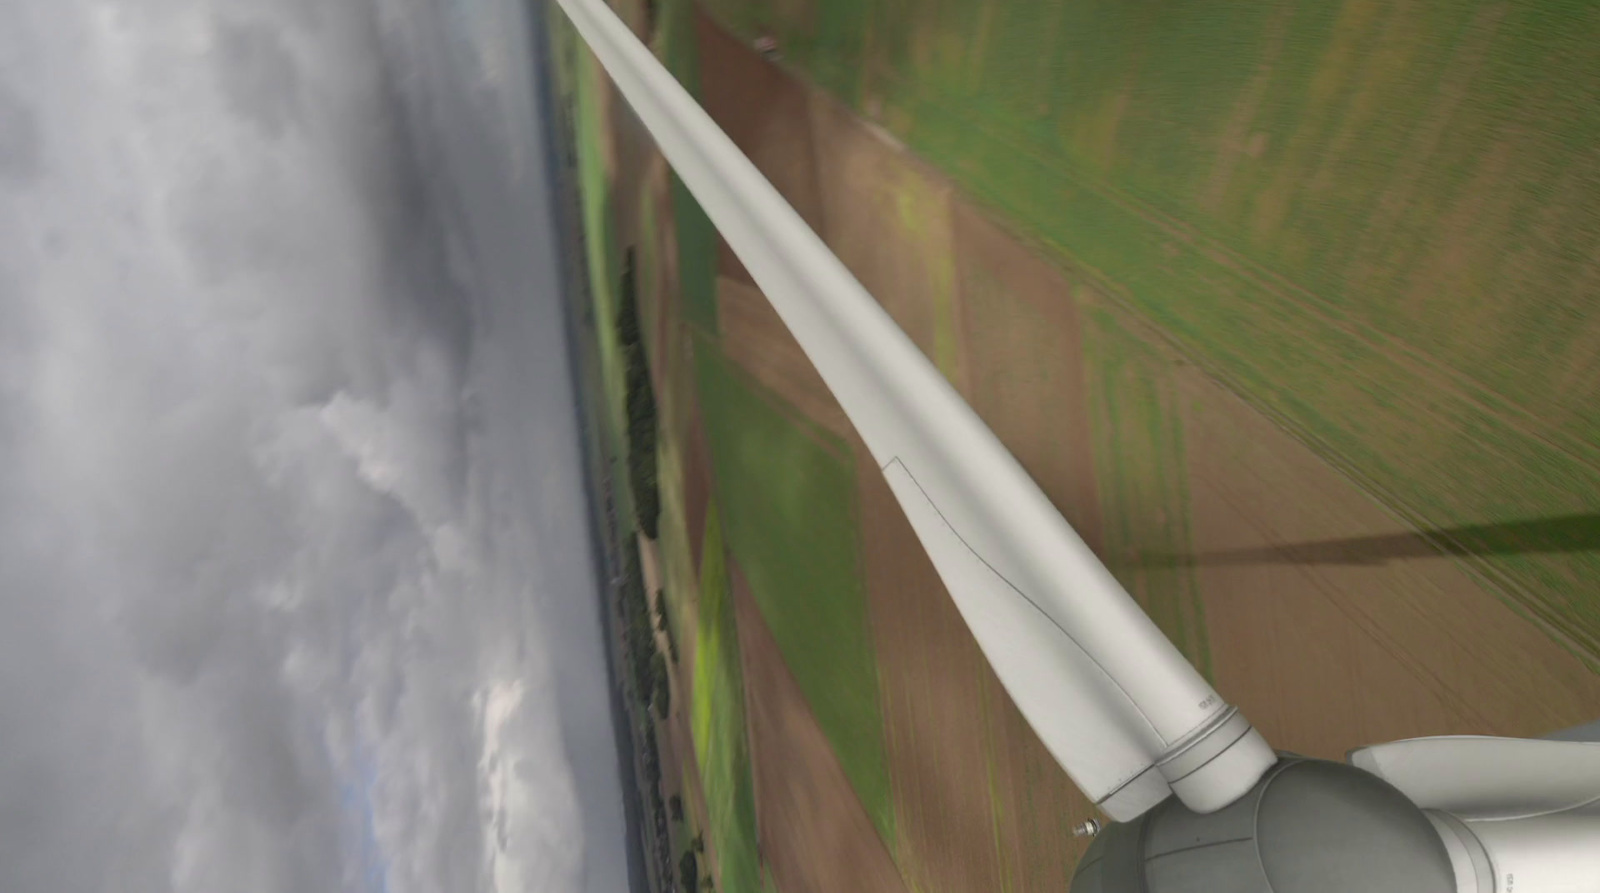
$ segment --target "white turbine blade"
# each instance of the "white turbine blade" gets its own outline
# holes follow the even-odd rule
[[[1470,736],[1443,736],[1403,740],[1353,750],[1348,762],[1387,781],[1429,814],[1457,868],[1458,879],[1473,873],[1479,879],[1460,884],[1462,890],[1586,891],[1600,889],[1596,882],[1600,877],[1600,742]],[[1502,886],[1493,885],[1495,876],[1506,879]]]
[[[1024,712],[1038,735],[1079,786],[1110,815],[1121,822],[1135,817],[1170,795],[1172,790],[1148,757],[1153,743],[1149,725],[1129,712],[1118,698],[1115,682],[1078,647],[1062,647],[1062,632],[1039,610],[1012,591],[1004,579],[965,544],[897,459],[886,468],[884,475],[979,643],[1006,642],[998,652],[986,647],[985,653],[1016,704],[1045,705],[1047,709]],[[1088,724],[1096,730],[1092,738],[1081,733]]]
[[[1356,749],[1348,755],[1348,762],[1391,783],[1421,808],[1442,810],[1468,821],[1499,821],[1548,815],[1600,804],[1600,743],[1479,736],[1442,736],[1404,740]]]
[[[558,0],[657,144],[796,337],[877,460],[961,613],[1007,691],[1048,748],[1085,794],[1116,820],[1133,818],[1173,791],[1196,812],[1214,811],[1245,794],[1277,758],[1257,732],[1204,681],[1104,568],[1006,449],[809,227],[601,0]]]

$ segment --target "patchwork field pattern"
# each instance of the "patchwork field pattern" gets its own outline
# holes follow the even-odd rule
[[[702,567],[691,725],[709,817],[709,829],[717,844],[720,885],[727,890],[755,890],[761,881],[756,845],[756,816],[744,715],[744,699],[739,644],[732,597],[730,571],[727,566],[717,512],[713,509],[708,516]]]
[[[1600,428],[1600,325],[1593,321],[1596,167],[1586,106],[1600,68],[1578,49],[1597,27],[1589,12],[1552,3],[1419,9],[1388,0],[1198,7],[1034,0],[703,0],[716,25],[686,0],[666,0],[653,46],[1000,437],[1168,635],[1278,747],[1335,759],[1357,744],[1436,733],[1538,734],[1591,719],[1600,700],[1594,591]],[[821,833],[784,835],[782,823],[865,815],[910,890],[1063,890],[1081,847],[1067,829],[1093,813],[1005,697],[871,460],[802,353],[699,210],[616,104],[606,105],[594,90],[587,184],[630,192],[590,211],[592,266],[639,243],[661,412],[662,573],[685,660],[703,818],[722,889],[813,889],[844,842]],[[753,35],[774,34],[786,58],[775,67],[749,49]],[[1571,110],[1552,134],[1514,104]]]
[[[755,782],[764,861],[776,886],[789,893],[903,893],[905,888],[893,857],[854,790],[743,578],[735,576],[734,587],[741,651],[744,659],[748,725],[754,759]]]
[[[1574,548],[1562,528],[1496,526],[1551,517],[1593,521],[1600,470],[1600,156],[1582,150],[1600,138],[1600,7],[1564,0],[1511,4],[1465,0],[1421,6],[1397,0],[1210,4],[1035,0],[819,0],[797,5],[744,0],[706,0],[718,18],[738,34],[773,33],[790,63],[856,110],[883,122],[894,134],[1115,301],[1154,322],[1195,360],[1443,545],[1592,663],[1600,656],[1600,600],[1584,582],[1600,577],[1600,551]]]
[[[877,674],[858,559],[853,466],[847,444],[810,423],[786,415],[785,408],[745,379],[715,348],[704,344],[696,351],[700,391],[713,461],[717,504],[724,514],[728,541],[771,633],[872,820],[886,840],[893,841],[893,817],[878,701]]]

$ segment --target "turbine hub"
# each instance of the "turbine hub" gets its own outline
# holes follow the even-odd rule
[[[1106,824],[1080,862],[1071,886],[1072,893],[1444,893],[1455,893],[1456,885],[1451,860],[1435,828],[1423,811],[1387,782],[1363,770],[1344,764],[1284,755],[1243,798],[1212,814],[1195,814],[1173,796],[1131,822]]]

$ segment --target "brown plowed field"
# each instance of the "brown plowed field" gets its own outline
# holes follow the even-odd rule
[[[718,317],[723,352],[749,375],[812,420],[841,436],[847,436],[852,429],[843,410],[771,304],[756,287],[729,276],[719,276],[717,282]]]
[[[734,569],[732,578],[751,752],[761,857],[782,893],[893,893],[906,890],[893,859],[863,807],[770,632],[741,573]]]
[[[809,115],[810,91],[756,55],[697,10],[696,25],[702,57],[717,57],[715,74],[701,77],[702,104],[739,148],[748,156],[814,230],[823,231],[823,204],[818,181]],[[753,285],[753,280],[725,242],[719,239],[719,273]]]
[[[886,738],[896,799],[901,868],[918,888],[928,890],[1064,890],[1083,846],[1069,835],[1071,826],[1095,814],[1091,806],[1064,775],[1004,693],[938,577],[882,475],[857,443],[864,562],[879,666]]]
[[[810,107],[825,222],[824,236],[830,247],[919,347],[931,357],[942,358],[947,374],[960,375],[954,364],[952,241],[949,205],[951,186],[916,164],[886,133],[855,118],[847,109],[823,93],[813,90]],[[715,63],[709,53],[701,58],[708,69]]]
[[[712,493],[710,474],[710,454],[698,408],[695,408],[689,428],[685,475],[685,496],[689,541],[691,545],[691,557],[697,576],[700,565],[709,503]]]
[[[960,335],[967,374],[965,396],[1090,546],[1100,551],[1100,515],[1093,464],[1083,358],[1083,331],[1070,283],[1062,273],[1027,250],[968,202],[958,200],[952,204],[961,310]],[[1026,356],[1026,362],[1005,361]]]
[[[1600,707],[1600,677],[1477,583],[1445,555],[1387,556],[1383,544],[1403,540],[1409,529],[1307,449],[1242,402],[1193,370],[1178,377],[1186,408],[1194,541],[1193,565],[1199,575],[1218,688],[1247,713],[1277,747],[1334,759],[1361,744],[1429,734],[1493,734],[1535,736],[1590,720]],[[1353,539],[1342,556],[1316,544]]]

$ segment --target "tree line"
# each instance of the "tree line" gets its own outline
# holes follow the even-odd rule
[[[627,416],[627,433],[629,481],[639,530],[653,541],[658,538],[659,496],[657,473],[657,412],[648,361],[642,342],[637,299],[637,281],[633,248],[626,251],[621,277],[616,327],[625,362],[625,404]]]
[[[625,651],[628,675],[634,698],[646,709],[652,709],[664,720],[670,711],[670,683],[667,661],[656,645],[655,632],[657,628],[670,629],[663,612],[658,618],[652,614],[665,610],[664,597],[659,589],[656,594],[654,612],[646,595],[637,550],[627,548],[624,555],[624,571],[621,590],[619,594],[621,612],[625,627]],[[669,651],[675,650],[668,632]]]
[[[645,796],[653,827],[653,848],[659,876],[669,891],[676,881],[681,890],[691,893],[712,889],[711,878],[701,878],[697,855],[705,850],[698,836],[677,866],[677,877],[673,872],[667,805],[660,794],[661,768],[655,725],[647,719],[650,711],[663,720],[671,713],[670,665],[678,663],[678,648],[662,590],[657,589],[652,600],[647,594],[637,549],[625,549],[619,608],[624,622],[627,676],[633,699],[647,712],[639,734]],[[660,505],[657,471],[657,412],[649,366],[643,343],[638,308],[634,249],[629,248],[624,255],[615,325],[625,362],[625,394],[628,473],[638,531],[651,540],[658,540]],[[672,820],[682,821],[682,801],[673,797]],[[656,645],[655,631],[663,633],[666,655]]]

